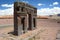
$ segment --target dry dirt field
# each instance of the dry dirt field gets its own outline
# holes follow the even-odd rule
[[[39,34],[40,38],[39,40],[56,40],[56,36],[58,32],[60,29],[60,23],[56,23],[58,22],[56,20],[48,19],[37,19],[37,28],[40,28],[41,30],[45,30]],[[0,35],[8,32],[9,31],[13,30],[13,27],[8,27],[6,28],[0,29]],[[14,21],[10,20],[11,23]],[[2,20],[1,19],[1,21],[2,21]],[[1,23],[0,22],[0,24],[1,24]]]
[[[13,19],[0,19],[0,25],[2,25],[13,24]]]
[[[56,34],[57,36],[59,29],[60,31],[60,23],[56,23],[58,22],[56,20],[48,19],[38,19],[37,22],[37,27],[43,29],[45,29],[45,31],[41,33],[40,32],[40,36],[41,38],[39,39],[44,40],[56,40]]]

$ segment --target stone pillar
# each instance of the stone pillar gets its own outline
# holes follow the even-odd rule
[[[26,15],[25,20],[25,28],[24,32],[25,32],[29,31],[27,30],[28,26],[28,15]]]
[[[23,32],[22,27],[23,25],[21,23],[21,18],[18,18],[18,35],[19,35],[23,34],[22,30]]]
[[[31,29],[33,30],[34,29],[33,24],[33,14],[31,14]]]
[[[17,16],[17,17],[14,18],[14,35],[21,35],[22,33],[22,29],[21,18]]]
[[[28,21],[28,13],[26,18],[27,18],[26,22],[27,20],[27,25],[26,23],[27,27],[27,32],[28,30],[29,25]]]

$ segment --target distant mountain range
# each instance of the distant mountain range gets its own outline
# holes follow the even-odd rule
[[[12,15],[8,15],[4,16],[0,16],[0,19],[13,19],[14,16]],[[47,16],[43,16],[37,15],[37,18],[46,19],[49,17]]]
[[[60,14],[56,15],[59,16],[60,16]]]
[[[37,18],[44,19],[48,19],[48,16],[42,16],[38,15]]]
[[[4,16],[0,16],[0,19],[12,19],[13,17],[13,15],[8,15]]]

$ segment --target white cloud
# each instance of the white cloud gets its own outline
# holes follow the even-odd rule
[[[58,2],[54,2],[53,5],[58,5],[59,3]]]
[[[45,4],[38,3],[38,6],[41,6]]]
[[[9,4],[12,5],[12,6],[3,6],[6,7],[11,7],[3,10],[0,9],[0,16],[3,15],[13,15],[13,8],[13,4]],[[7,3],[7,5],[8,5],[8,4]]]
[[[22,2],[29,3],[28,1],[24,1]]]
[[[37,12],[38,15],[48,15],[59,14],[60,12],[60,7],[54,7],[52,8],[46,8],[38,9]]]
[[[0,6],[5,7],[12,7],[14,5],[12,4],[3,4]]]
[[[52,2],[54,3],[49,5],[50,6],[58,5],[60,3],[56,2]]]
[[[42,8],[37,10],[37,14],[40,15],[50,15],[53,14],[51,15],[56,14],[60,13],[60,7],[55,7],[51,8]],[[13,4],[9,4],[12,5],[11,7],[10,5],[10,8],[2,10],[0,8],[0,15],[13,15],[13,8]],[[6,6],[5,5],[5,7],[6,7]]]

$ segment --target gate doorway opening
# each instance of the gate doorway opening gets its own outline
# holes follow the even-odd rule
[[[25,32],[24,33],[25,28],[25,18],[22,18],[21,21],[23,32],[24,34]]]
[[[28,24],[29,22],[28,30],[31,30],[32,29],[31,25],[32,27],[31,20],[31,16],[32,18],[31,14],[28,14]]]
[[[34,29],[36,26],[36,20],[37,19],[33,18]]]

